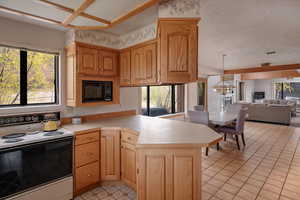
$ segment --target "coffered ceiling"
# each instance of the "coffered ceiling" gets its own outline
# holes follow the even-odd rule
[[[22,20],[21,18],[29,19],[62,27],[60,29],[64,30],[70,28],[85,30],[101,30],[110,29],[134,17],[141,17],[140,25],[149,24],[150,20],[153,20],[155,14],[157,18],[157,5],[159,0],[71,0],[15,0],[0,0],[0,15],[9,16],[16,15],[12,18],[16,18]],[[130,29],[136,27],[132,22]],[[145,11],[148,15],[142,15]]]

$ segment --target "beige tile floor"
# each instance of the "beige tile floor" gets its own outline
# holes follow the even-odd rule
[[[234,140],[229,140],[221,143],[222,150],[218,151],[211,149],[208,157],[203,156],[202,171],[203,169],[202,186],[202,200],[255,200],[300,200],[300,128],[260,123],[247,122],[245,128],[246,146],[243,150],[238,151]],[[100,187],[94,190],[88,192],[75,199],[77,200],[132,200],[136,199],[136,193],[126,186],[116,186],[114,187]]]

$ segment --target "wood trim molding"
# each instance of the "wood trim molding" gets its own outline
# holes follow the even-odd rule
[[[71,8],[66,7],[60,4],[55,3],[47,0],[37,0],[47,5],[49,5],[61,10],[65,11],[66,12],[73,13],[75,10]],[[105,24],[110,24],[110,21],[106,20],[105,19],[94,16],[91,15],[84,12],[83,12],[79,14],[80,16],[88,18]]]
[[[95,0],[85,0],[80,6],[80,7],[76,9],[73,13],[62,22],[63,25],[67,25],[69,24],[86,9],[93,3],[94,3]]]
[[[157,41],[157,38],[149,40],[148,40],[134,45],[126,47],[126,48],[120,50],[120,52],[129,50],[135,48],[137,48],[147,45],[154,43],[158,42]]]
[[[226,70],[225,69],[224,74],[237,74],[248,73],[261,72],[276,71],[291,70],[300,69],[300,64],[290,64],[286,65],[278,65],[274,66],[256,67],[242,69],[238,69]]]
[[[300,73],[295,70],[285,70],[283,71],[275,71],[263,72],[245,73],[241,74],[241,80],[249,80],[266,79],[283,78],[289,78],[300,77]]]
[[[115,49],[107,47],[97,45],[87,44],[89,43],[77,42],[77,41],[73,43],[75,44],[82,47],[92,48],[96,49],[101,50],[113,51],[117,53],[118,52],[120,51],[117,49]]]
[[[84,122],[96,120],[110,118],[120,117],[136,115],[136,110],[128,110],[126,111],[113,112],[107,113],[102,113],[98,114],[88,115],[81,116],[82,120],[82,122]],[[61,125],[71,124],[72,123],[72,119],[71,117],[67,117],[65,118],[61,118]]]

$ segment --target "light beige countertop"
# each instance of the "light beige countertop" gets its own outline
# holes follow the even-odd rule
[[[115,118],[104,119],[88,122],[78,125],[65,125],[62,127],[74,132],[81,131],[85,131],[89,129],[100,128],[124,128],[139,132],[139,138],[137,143],[137,147],[150,147],[154,145],[157,146],[157,145],[169,147],[205,147],[216,143],[222,139],[222,136],[218,134],[207,126],[188,122],[165,119],[154,117],[150,117],[138,115],[134,115],[136,116],[131,116]]]

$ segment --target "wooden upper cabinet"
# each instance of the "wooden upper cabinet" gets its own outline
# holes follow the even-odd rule
[[[128,51],[121,52],[120,55],[120,85],[123,86],[127,86],[131,84],[131,55],[130,50],[126,50]]]
[[[120,94],[118,70],[119,66],[118,65],[119,51],[99,46],[98,46],[76,42],[65,47],[66,59],[66,85],[67,89],[66,94],[66,102],[67,106],[77,107],[82,106],[107,105],[108,104],[120,104],[119,92]],[[82,83],[84,80],[99,81],[113,81],[113,101],[82,102],[83,87]]]
[[[157,47],[156,42],[154,42],[141,47],[139,47],[132,49],[131,56],[131,82],[133,85],[154,84],[157,82]]]
[[[78,57],[78,71],[80,74],[89,75],[96,75],[99,73],[98,60],[98,50],[93,48],[79,46],[78,49],[77,55]]]
[[[159,39],[160,63],[160,82],[165,83],[182,83],[196,81],[197,79],[197,72],[198,64],[197,66],[198,44],[198,28],[197,26],[198,20],[164,20],[159,20]]]
[[[101,50],[99,51],[98,52],[99,72],[99,75],[104,76],[117,76],[118,74],[118,57],[117,53],[110,51]]]

